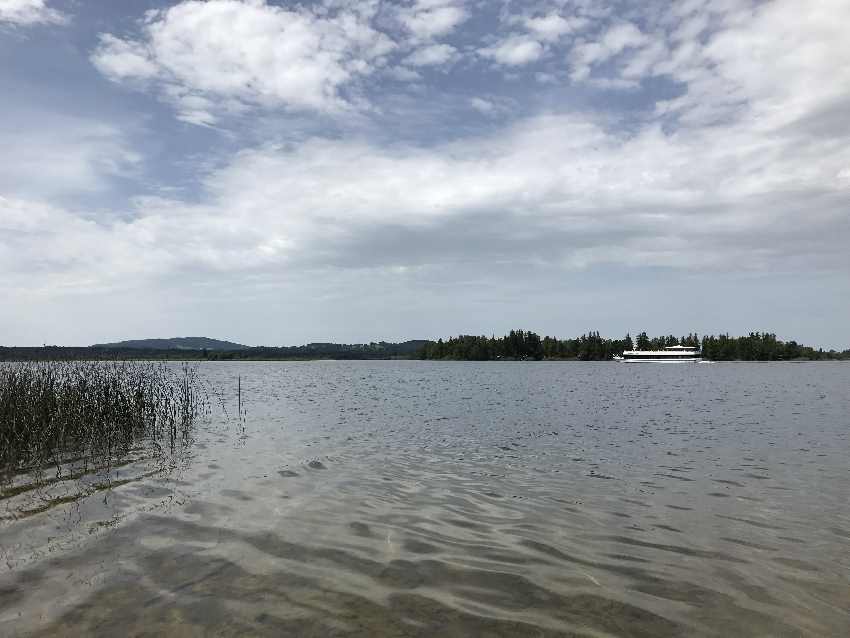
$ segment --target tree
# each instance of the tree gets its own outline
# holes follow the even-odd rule
[[[676,343],[692,347],[701,347],[703,358],[711,360],[772,360],[806,358],[814,360],[827,359],[850,359],[850,349],[840,352],[822,350],[800,345],[795,340],[784,343],[771,332],[751,332],[748,336],[732,337],[728,334],[698,336],[695,332],[679,339],[670,335],[650,339],[644,331],[638,334],[635,343],[629,333],[621,340],[604,339],[598,331],[591,331],[576,338],[563,340],[549,336],[542,338],[532,331],[512,330],[505,337],[464,335],[425,343],[415,355],[422,359],[491,360],[506,358],[517,359],[577,359],[589,361],[607,360],[625,350],[636,349],[642,350],[657,349]],[[363,358],[361,352],[383,354],[392,344],[381,342],[376,348],[327,344],[317,344],[288,348],[263,348],[259,356],[315,356],[316,352],[325,353],[321,348],[331,348],[327,352],[335,356],[348,355],[344,358]],[[242,353],[226,353],[209,352],[209,359],[242,358]]]

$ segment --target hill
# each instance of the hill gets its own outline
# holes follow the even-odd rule
[[[123,349],[154,350],[200,350],[231,351],[246,350],[250,347],[241,344],[204,337],[179,337],[164,339],[150,339],[130,340],[112,343],[96,344],[90,347],[100,349],[119,350]]]
[[[299,346],[285,346],[273,347],[265,346],[251,347],[236,343],[199,337],[187,338],[132,340],[86,347],[51,346],[33,347],[0,347],[0,361],[76,360],[127,360],[131,359],[164,360],[303,360],[330,359],[353,360],[360,359],[414,359],[429,342],[424,340],[412,340],[400,343],[377,342],[358,344],[312,343]]]

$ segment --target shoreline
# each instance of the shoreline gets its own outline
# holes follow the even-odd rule
[[[210,358],[167,356],[156,357],[85,357],[0,358],[0,363],[86,362],[159,362],[204,363],[300,362],[332,361],[337,362],[384,361],[412,361],[449,363],[622,363],[613,359],[544,358],[539,360],[510,358],[481,360],[448,358],[440,359],[422,359],[415,357],[389,357],[349,358],[315,357],[308,358],[296,357],[230,358]],[[834,363],[850,362],[849,358],[800,358],[787,360],[779,359],[703,359],[703,363]],[[700,362],[671,362],[673,363],[698,363]],[[632,363],[656,363],[655,361]]]

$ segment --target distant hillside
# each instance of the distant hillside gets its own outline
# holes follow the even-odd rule
[[[92,348],[107,349],[171,350],[205,350],[230,351],[245,350],[250,347],[241,344],[204,337],[178,337],[180,338],[130,340],[112,343],[98,344],[93,345]]]
[[[76,360],[125,360],[132,359],[155,360],[243,360],[307,360],[326,359],[349,360],[411,359],[418,357],[421,350],[430,342],[423,340],[412,340],[400,343],[376,342],[363,344],[312,343],[299,346],[269,347],[265,346],[251,347],[240,344],[200,337],[134,340],[83,347],[44,346],[40,347],[0,347],[0,361]]]
[[[413,340],[401,343],[375,342],[364,344],[311,343],[299,346],[270,347],[260,346],[237,352],[209,352],[207,358],[215,360],[247,360],[251,359],[260,360],[293,359],[309,360],[314,359],[338,359],[342,360],[361,359],[396,359],[413,358],[428,342],[424,340]]]

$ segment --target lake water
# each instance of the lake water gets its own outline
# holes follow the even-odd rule
[[[460,363],[388,362],[212,363],[200,366],[202,376],[225,391],[229,420],[218,414],[197,428],[194,446],[166,473],[142,460],[121,467],[114,487],[76,501],[38,508],[69,488],[63,481],[39,494],[6,499],[0,509],[0,635],[123,636],[275,635],[279,636],[850,636],[850,365],[838,363],[673,365],[593,363]],[[234,420],[237,379],[240,375],[246,412],[244,428]]]

